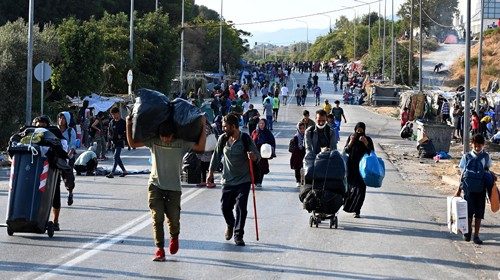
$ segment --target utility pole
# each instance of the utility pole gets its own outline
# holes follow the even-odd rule
[[[414,2],[415,1],[411,0],[410,11],[410,32],[409,52],[408,72],[408,84],[411,88],[413,82],[412,80],[413,70],[412,72],[413,60],[413,18],[414,20],[413,13],[413,8]]]
[[[381,1],[379,1],[378,4],[379,4],[378,9],[378,35],[379,43],[381,43],[381,36],[382,38],[381,29]]]
[[[130,61],[132,64],[133,60],[134,44],[134,30],[133,32],[134,24],[134,0],[131,0],[130,17],[130,30],[129,41],[130,39],[129,50]]]
[[[368,4],[369,9],[368,18],[369,29],[368,30],[368,52],[370,51],[371,39],[371,6],[372,5]]]
[[[391,83],[394,84],[395,82],[395,57],[395,50],[396,44],[394,30],[394,0],[391,0],[392,4],[392,16],[391,21],[392,19],[391,28]]]
[[[184,0],[182,0],[182,5],[181,10],[182,8],[181,17],[181,44],[180,63],[180,96],[183,96],[183,90],[184,84],[183,77],[184,73],[183,69],[184,65],[184,14]]]
[[[480,104],[479,99],[480,101],[481,87],[481,80],[482,60],[482,53],[483,43],[484,37],[483,39],[484,18],[484,0],[481,0],[481,13],[480,34],[480,40],[479,47],[478,60],[477,81],[476,98],[475,111],[479,113],[479,108]]]
[[[221,4],[220,19],[220,27],[219,34],[220,32],[219,41],[219,73],[221,76],[222,72],[222,34],[223,14],[223,0],[221,0]]]
[[[384,0],[384,11],[383,30],[383,34],[382,53],[382,80],[385,80],[385,56],[386,38],[386,10],[387,0]]]
[[[419,92],[422,93],[423,91],[423,74],[422,70],[423,62],[422,64],[423,56],[423,35],[422,16],[422,0],[420,0],[419,3]],[[470,3],[470,0],[466,0],[469,1]]]
[[[159,0],[156,0],[155,5],[155,11],[158,11],[159,7]]]
[[[470,112],[470,56],[471,40],[470,36],[471,30],[471,0],[467,0],[467,10],[466,37],[465,35],[466,42],[465,65],[465,92],[464,105],[465,103],[464,110],[464,125],[463,129],[464,133],[463,138],[463,153],[466,154],[469,150],[469,142]]]
[[[354,61],[356,61],[356,35],[357,31],[356,24],[357,14],[356,16],[356,11],[353,7],[354,13],[354,17],[353,21],[354,27],[353,46],[354,50]]]
[[[32,100],[32,88],[33,66],[33,31],[34,9],[34,0],[29,0],[29,8],[28,31],[28,44],[27,67],[27,76],[26,99],[26,113],[25,124],[30,126],[31,122]]]

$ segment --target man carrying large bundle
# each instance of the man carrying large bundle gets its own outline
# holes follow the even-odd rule
[[[134,119],[140,119],[140,116],[128,116],[126,120],[126,135],[130,146],[135,148],[145,146],[151,150],[151,159],[152,161],[151,172],[148,184],[148,194],[149,205],[153,221],[153,228],[155,243],[157,249],[153,261],[165,261],[164,240],[164,229],[163,227],[165,216],[167,216],[170,238],[169,250],[170,254],[174,254],[178,252],[179,244],[178,238],[180,231],[180,224],[181,186],[180,177],[182,160],[185,153],[191,150],[197,152],[204,152],[206,140],[206,134],[204,129],[201,129],[197,142],[195,143],[185,140],[185,127],[181,127],[174,125],[172,119],[168,119],[159,124],[157,130],[153,131],[155,135],[142,139],[138,137],[134,138],[133,126],[136,130],[143,129],[134,124]],[[154,103],[140,104],[141,97],[144,103],[146,99],[157,93],[149,92],[143,94],[137,101],[135,106],[141,106],[146,105],[150,106],[150,111],[154,111]],[[134,107],[134,112],[144,114],[148,114],[147,110]],[[205,123],[205,117],[201,116],[195,120],[200,122],[199,128]],[[178,115],[183,114],[179,110]],[[193,123],[185,126],[193,126]]]

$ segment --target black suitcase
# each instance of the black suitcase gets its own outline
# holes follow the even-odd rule
[[[32,146],[33,149],[25,148],[12,151],[13,161],[11,167],[11,175],[9,187],[9,192],[7,212],[7,233],[11,236],[16,232],[23,232],[44,234],[47,231],[49,237],[52,237],[54,233],[52,222],[48,222],[54,196],[57,179],[59,175],[58,169],[50,168],[47,158],[41,156],[40,146]]]

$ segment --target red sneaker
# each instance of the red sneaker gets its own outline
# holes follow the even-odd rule
[[[173,255],[177,253],[179,248],[179,241],[177,236],[176,238],[172,238],[170,239],[169,248],[169,253]]]
[[[162,262],[166,261],[165,257],[165,253],[164,248],[159,248],[156,250],[155,257],[154,256],[153,261]]]

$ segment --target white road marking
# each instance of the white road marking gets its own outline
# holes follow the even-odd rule
[[[103,240],[110,239],[105,242],[97,246],[53,269],[34,279],[49,279],[56,276],[62,276],[58,272],[63,272],[71,269],[71,267],[99,253],[120,241],[138,232],[151,224],[150,213],[146,214],[142,215],[103,236],[96,239],[88,243],[66,255],[60,258],[65,258],[79,253],[85,249]],[[181,200],[181,205],[189,201],[197,196],[206,189],[192,189],[184,194],[185,198]]]

